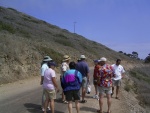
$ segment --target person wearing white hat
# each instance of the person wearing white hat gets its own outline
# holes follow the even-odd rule
[[[87,62],[84,60],[86,59],[85,55],[81,55],[80,58],[81,59],[80,62],[78,62],[76,66],[76,70],[78,70],[82,75],[82,98],[81,103],[85,103],[88,101],[86,100],[85,99],[86,91],[86,87],[89,80],[89,68]]]
[[[114,72],[112,66],[108,64],[106,64],[107,59],[105,57],[101,57],[103,58],[100,58],[100,62],[101,68],[98,70],[100,71],[98,76],[99,78],[98,88],[99,94],[99,102],[100,110],[97,110],[98,113],[102,113],[103,111],[103,101],[104,95],[106,92],[107,102],[108,108],[107,113],[110,113],[111,103],[111,98],[112,88],[111,90],[112,86],[112,77],[114,76]]]
[[[60,83],[65,72],[69,70],[69,63],[71,58],[69,57],[71,56],[65,55],[64,54],[63,58],[62,62],[63,61],[61,65],[61,70],[60,81]],[[68,103],[65,98],[64,92],[62,90],[62,99],[63,103],[68,104]]]
[[[51,62],[53,60],[48,56],[44,56],[43,60],[41,64],[41,79],[40,84],[43,85],[44,75],[45,70],[49,68],[48,66],[48,62]],[[43,90],[42,99],[42,111],[45,111],[44,107],[45,97],[44,92]],[[50,107],[47,108],[50,110]]]

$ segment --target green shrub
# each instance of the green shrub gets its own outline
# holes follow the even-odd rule
[[[13,34],[15,33],[15,29],[10,25],[2,22],[1,20],[0,22],[0,31],[3,30],[5,30]]]
[[[124,89],[128,92],[132,91],[130,90],[134,88],[133,87],[130,83],[129,80],[125,80],[125,84]]]
[[[136,78],[137,79],[141,81],[142,80],[148,83],[150,83],[150,77],[148,76],[144,73],[138,70],[131,70],[130,73],[131,76]]]
[[[13,11],[18,12],[17,10],[12,8],[7,8]]]
[[[42,55],[44,56],[47,55],[49,56],[55,61],[59,64],[63,61],[62,60],[63,55],[50,48],[45,47],[41,46],[37,47]]]
[[[31,38],[30,34],[27,32],[23,30],[18,30],[22,36],[23,35],[25,38],[29,38],[27,39]]]
[[[57,34],[53,35],[55,37],[54,41],[62,45],[70,47],[74,47],[74,46],[70,40],[69,39],[69,38],[62,34]]]

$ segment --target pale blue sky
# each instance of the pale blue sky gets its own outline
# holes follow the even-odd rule
[[[127,53],[131,53],[135,51],[139,53],[139,57],[144,59],[150,52],[150,0],[0,0],[0,6],[9,7],[13,8],[19,11],[30,15],[37,18],[45,21],[51,24],[59,26],[60,28],[69,30],[70,32],[74,32],[74,22],[76,22],[75,27],[75,32],[80,35],[92,40],[96,41],[114,50],[118,51],[122,50],[122,51]]]

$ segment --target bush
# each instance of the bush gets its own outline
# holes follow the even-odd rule
[[[15,33],[15,30],[12,26],[2,22],[1,20],[0,22],[0,31],[3,30],[5,30],[13,34]]]
[[[60,64],[62,61],[62,59],[63,55],[50,48],[45,47],[41,46],[40,46],[38,47],[37,47],[43,56],[49,55],[47,56],[50,56],[54,61],[58,61],[56,62]]]

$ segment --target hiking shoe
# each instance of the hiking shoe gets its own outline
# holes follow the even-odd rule
[[[81,103],[86,103],[88,101],[86,100],[82,100]]]
[[[96,98],[96,95],[95,95],[91,98]]]
[[[43,107],[42,109],[43,113],[45,110]]]
[[[48,110],[51,110],[50,107],[47,107]]]
[[[94,96],[96,97],[94,98],[99,99],[99,96],[97,95]]]

